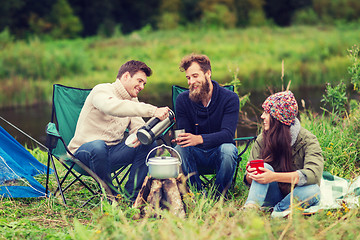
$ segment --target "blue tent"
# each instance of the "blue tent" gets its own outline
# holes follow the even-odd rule
[[[31,197],[40,197],[45,196],[45,188],[37,181],[33,177],[39,174],[46,174],[47,166],[41,163],[35,158],[18,142],[0,126],[0,196],[16,198]]]

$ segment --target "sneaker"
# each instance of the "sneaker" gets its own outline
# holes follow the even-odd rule
[[[270,215],[273,211],[273,207],[260,207],[260,211],[264,213],[270,213]]]
[[[271,218],[283,218],[288,216],[291,212],[291,210],[287,210],[283,211],[273,211],[271,214]]]
[[[250,203],[247,204],[240,208],[242,209],[239,210],[243,211],[254,210],[258,210],[260,209],[258,205]]]

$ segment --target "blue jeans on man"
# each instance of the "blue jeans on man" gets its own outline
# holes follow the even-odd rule
[[[125,185],[125,190],[131,200],[135,200],[136,197],[147,174],[148,170],[145,162],[147,154],[156,146],[156,144],[148,145],[141,145],[135,148],[129,147],[123,142],[116,145],[110,146],[106,145],[104,141],[100,140],[96,140],[84,144],[78,148],[74,155],[78,159],[87,166],[101,179],[109,186],[112,191],[113,195],[117,195],[116,189],[112,183],[111,173],[126,165],[132,164],[130,168],[130,172],[127,183]],[[155,156],[155,152],[150,156],[151,157]]]
[[[274,182],[266,184],[261,184],[255,181],[252,181],[248,197],[246,201],[245,205],[249,203],[255,204],[260,206],[264,206],[273,207],[275,212],[281,212],[289,209],[291,202],[291,192],[285,196],[281,193],[277,182]],[[318,205],[320,201],[320,187],[316,184],[311,184],[313,185],[295,186],[292,194],[294,198],[298,201],[302,202],[302,207],[305,208],[313,206]],[[265,163],[264,167],[272,171],[274,171],[271,165]]]
[[[235,145],[229,143],[225,143],[217,147],[209,149],[204,149],[192,146],[183,148],[178,145],[174,148],[180,153],[182,160],[182,169],[185,176],[192,173],[196,173],[190,177],[190,183],[195,186],[198,190],[202,191],[202,186],[198,170],[201,169],[215,170],[216,174],[215,187],[219,193],[225,194],[227,190],[230,186],[232,182],[237,163],[237,159],[238,151]]]

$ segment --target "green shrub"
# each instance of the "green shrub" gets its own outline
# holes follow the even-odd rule
[[[0,31],[0,50],[4,48],[8,45],[13,43],[14,39],[15,38],[11,35],[9,30],[7,26],[1,33]]]
[[[216,28],[214,29],[221,28],[231,28],[235,27],[236,23],[236,17],[235,13],[230,10],[226,5],[220,4],[215,4],[208,10],[204,11],[201,21],[203,26],[210,28]]]
[[[50,14],[51,18],[50,20],[53,24],[53,26],[50,33],[54,38],[58,39],[62,39],[73,38],[78,37],[83,27],[81,22],[79,18],[74,14],[72,9],[69,3],[65,0],[57,0],[53,6]]]
[[[319,20],[317,13],[315,12],[313,8],[307,8],[305,9],[297,10],[293,16],[292,23],[296,25],[314,25],[318,24]]]
[[[360,174],[359,170],[360,150],[360,112],[358,107],[356,111],[352,112],[350,116],[342,119],[335,123],[331,120],[333,119],[324,115],[319,115],[309,112],[301,113],[301,122],[303,126],[317,136],[318,140],[323,151],[325,162],[324,170],[329,172],[337,176],[351,179]]]
[[[346,112],[348,101],[348,99],[346,95],[346,85],[341,81],[337,86],[333,87],[328,83],[326,87],[325,93],[326,93],[321,101],[322,102],[324,102],[324,106],[329,105],[330,109],[330,111],[335,118],[342,117]]]
[[[316,13],[319,17],[321,22],[329,24],[333,23],[337,20],[343,19],[346,22],[359,20],[360,2],[357,0],[313,0],[313,8]]]
[[[360,54],[359,56],[360,51],[359,46],[355,45],[351,48],[353,49],[348,50],[350,59],[351,59],[351,66],[348,67],[348,73],[350,74],[351,78],[351,83],[353,84],[354,88],[355,91],[356,89],[359,93],[360,91],[360,59],[359,61]]]
[[[164,12],[160,17],[158,21],[157,26],[159,29],[164,30],[175,29],[179,27],[179,25],[180,17],[178,13],[174,13]]]
[[[38,39],[35,38],[27,43],[21,42],[17,42],[8,46],[7,48],[0,52],[0,77],[3,78],[20,77],[24,78],[41,79],[48,81],[53,81],[64,76],[70,76],[86,74],[91,68],[90,62],[87,54],[81,42],[69,44],[69,41],[59,42],[42,42]]]
[[[267,20],[264,11],[262,9],[258,9],[256,10],[251,10],[249,13],[249,26],[260,27],[258,26],[263,26],[267,24]]]

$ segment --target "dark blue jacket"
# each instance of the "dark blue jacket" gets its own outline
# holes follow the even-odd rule
[[[208,107],[204,107],[201,102],[197,103],[190,100],[189,95],[189,91],[185,91],[178,96],[176,100],[176,117],[177,127],[180,129],[185,129],[185,132],[203,136],[203,145],[197,145],[201,148],[207,149],[219,146],[224,143],[234,143],[235,132],[236,130],[239,112],[239,99],[237,94],[220,86],[217,82],[213,81],[213,91],[211,101]]]

